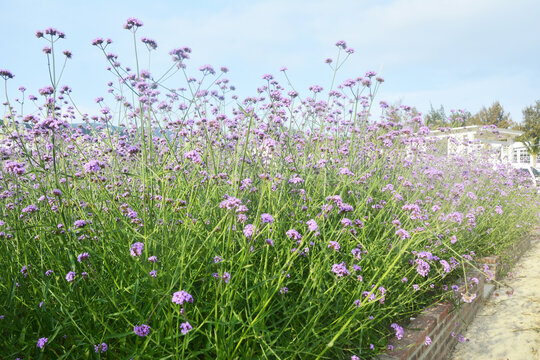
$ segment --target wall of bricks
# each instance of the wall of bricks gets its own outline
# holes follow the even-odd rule
[[[443,360],[449,357],[458,341],[458,334],[463,333],[481,308],[494,291],[495,286],[485,279],[483,275],[476,270],[472,269],[467,272],[467,279],[476,278],[480,281],[472,289],[469,282],[469,293],[474,293],[477,297],[470,303],[463,302],[460,295],[466,287],[462,285],[453,302],[455,306],[451,303],[439,303],[427,309],[409,323],[404,329],[404,334],[402,340],[392,339],[389,344],[393,346],[394,350],[380,356],[378,360]],[[482,264],[487,264],[492,272],[499,278],[506,276],[506,274],[530,246],[531,236],[535,236],[540,232],[540,227],[536,227],[530,236],[526,236],[508,249],[500,256],[494,256],[478,259],[478,268],[482,268]],[[426,337],[430,337],[432,341],[430,345],[424,345]]]

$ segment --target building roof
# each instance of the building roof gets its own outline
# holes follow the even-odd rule
[[[440,130],[435,130],[431,132],[432,135],[437,136],[443,136],[451,134],[456,134],[472,132],[476,133],[474,137],[485,139],[499,139],[497,140],[506,139],[513,139],[519,137],[524,133],[522,131],[509,129],[505,128],[499,128],[490,126],[478,125],[471,125],[462,127],[448,128],[444,131]]]

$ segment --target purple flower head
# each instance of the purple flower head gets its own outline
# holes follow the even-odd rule
[[[328,247],[329,248],[331,248],[335,250],[336,252],[340,250],[340,244],[338,242],[334,241],[330,241]]]
[[[31,213],[33,213],[39,211],[39,210],[36,205],[32,204],[22,209],[22,212],[26,214]]]
[[[157,271],[155,270],[153,270],[149,272],[149,275],[154,278],[158,277],[157,276]]]
[[[417,269],[416,268],[418,275],[419,273],[422,277],[426,277],[428,274],[430,270],[430,266],[428,263],[421,259],[416,259]]]
[[[440,263],[443,267],[445,272],[448,273],[452,270],[450,265],[449,264],[446,260],[441,260],[439,261]]]
[[[476,297],[477,295],[474,293],[471,294],[467,292],[468,293],[461,293],[462,297],[462,300],[467,303],[471,303]]]
[[[91,45],[92,45],[96,46],[101,45],[103,44],[104,40],[103,38],[96,38],[92,40]]]
[[[292,184],[296,184],[304,182],[305,181],[296,174],[294,174],[293,177],[290,178],[288,182]]]
[[[103,342],[103,343],[94,346],[94,348],[96,353],[105,353],[108,349],[108,348],[107,344]]]
[[[341,277],[350,275],[350,273],[347,269],[345,262],[343,262],[339,264],[334,264],[331,271],[335,273],[338,277]]]
[[[306,222],[306,225],[308,225],[308,230],[311,231],[317,231],[319,228],[315,220],[314,219],[310,219],[310,220]]]
[[[26,279],[27,276],[28,278],[28,266],[26,265],[24,265],[21,269],[20,271]]]
[[[86,224],[87,224],[85,220],[77,220],[74,222],[74,226],[78,228],[82,228],[86,226]]]
[[[286,234],[289,238],[290,239],[299,240],[303,237],[296,231],[297,230],[291,229],[287,231]]]
[[[152,263],[157,262],[157,260],[158,260],[156,256],[150,256],[148,259],[148,261]]]
[[[243,231],[244,234],[246,238],[250,238],[252,237],[254,232],[254,228],[253,224],[250,224],[246,225]]]
[[[141,324],[140,326],[136,325],[133,329],[134,333],[141,337],[144,337],[148,335],[150,331],[150,327],[149,326],[145,324]]]
[[[97,160],[91,160],[83,166],[84,169],[86,173],[96,173],[100,171],[101,169],[105,167],[105,163],[101,161]]]
[[[25,163],[21,163],[13,161],[6,161],[4,165],[4,169],[6,172],[18,175],[24,175],[26,172],[25,167]]]
[[[362,250],[358,248],[355,248],[351,250],[351,252],[356,260],[361,260],[362,258],[361,253],[362,255]]]
[[[426,336],[425,339],[424,345],[425,344],[427,346],[429,346],[430,345],[432,341],[430,337]]]
[[[242,201],[240,199],[233,197],[228,196],[227,195],[226,200],[222,201],[219,205],[220,208],[224,208],[228,210],[230,210],[234,209],[238,207],[242,204]]]
[[[172,298],[172,302],[183,306],[184,302],[188,302],[193,303],[193,298],[190,294],[183,290],[179,291],[174,293]]]
[[[4,78],[4,80],[11,79],[15,76],[9,71],[4,69],[0,69],[0,77]]]
[[[180,325],[181,331],[182,334],[185,335],[191,330],[192,330],[192,327],[189,322],[185,322]]]
[[[139,20],[135,18],[131,17],[126,20],[126,24],[124,25],[124,29],[128,29],[129,30],[133,28],[137,28],[143,26],[143,23]]]
[[[48,341],[48,338],[42,337],[44,338],[40,338],[37,342],[37,347],[41,349],[43,349],[45,345]]]
[[[202,66],[199,69],[199,71],[204,72],[202,73],[214,75],[215,73],[215,72],[214,68],[210,65],[207,64]]]
[[[229,283],[231,277],[230,273],[226,272],[224,272],[222,276],[222,280],[223,279],[225,283]]]
[[[84,252],[80,254],[77,257],[77,261],[80,262],[85,261],[83,260],[88,260],[89,258],[89,254],[86,252]]]
[[[396,338],[399,340],[401,340],[403,336],[404,332],[403,328],[396,323],[392,323],[391,326],[396,332]]]
[[[144,248],[144,244],[140,242],[135,242],[131,247],[130,252],[131,256],[136,257],[140,256],[141,255]]]
[[[140,40],[145,44],[146,44],[149,49],[154,50],[157,48],[157,42],[155,40],[144,37]]]
[[[268,223],[272,224],[274,221],[274,219],[272,215],[266,213],[262,213],[264,214],[261,214],[261,220],[264,225],[264,223]]]
[[[189,54],[191,53],[191,49],[187,47],[183,47],[185,48],[179,48],[171,50],[169,53],[173,58],[174,63],[175,62],[180,62],[185,59],[189,59],[190,58]]]
[[[47,270],[45,273],[46,276],[50,276],[53,272],[52,270]]]
[[[410,234],[407,231],[403,229],[400,229],[396,231],[396,235],[401,237],[401,239],[406,239],[410,238]]]
[[[335,46],[339,47],[343,49],[346,49],[347,47],[346,42],[342,40],[336,42]]]
[[[223,259],[219,256],[215,256],[214,259],[214,263],[219,263],[223,261]]]
[[[66,274],[65,279],[69,282],[73,282],[76,276],[76,273],[74,271],[70,271]]]

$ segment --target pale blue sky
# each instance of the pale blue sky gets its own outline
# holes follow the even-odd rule
[[[127,17],[137,17],[145,24],[136,34],[155,39],[159,47],[152,59],[152,73],[157,74],[170,64],[169,49],[187,45],[194,50],[187,69],[195,73],[200,65],[227,66],[230,70],[227,76],[236,86],[241,97],[254,95],[263,74],[270,73],[284,82],[278,69],[287,65],[289,75],[299,91],[307,91],[308,86],[316,84],[328,88],[332,73],[323,60],[336,54],[334,42],[344,40],[357,51],[339,73],[340,80],[361,76],[368,70],[380,71],[385,81],[377,99],[415,106],[424,113],[429,110],[430,103],[437,107],[444,104],[446,110],[464,108],[474,113],[497,99],[516,121],[521,121],[521,110],[540,98],[540,0],[404,0],[386,1],[348,0],[188,1],[57,1],[0,0],[0,68],[9,70],[17,76],[9,82],[11,99],[16,98],[16,88],[23,85],[33,94],[48,83],[46,59],[41,50],[47,43],[34,37],[34,32],[52,26],[66,33],[66,38],[60,46],[73,52],[62,82],[71,86],[77,103],[89,113],[94,107],[93,99],[106,94],[106,82],[114,78],[105,70],[106,62],[99,50],[89,44],[92,39],[100,36],[114,39],[110,51],[120,55],[120,63],[133,64],[130,33],[122,28]]]

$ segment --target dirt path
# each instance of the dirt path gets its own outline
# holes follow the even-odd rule
[[[496,289],[484,307],[479,312],[463,336],[471,341],[467,343],[458,343],[450,359],[455,360],[540,360],[540,241],[536,237],[531,244],[531,248],[524,256],[512,272],[513,279],[505,280],[506,284],[514,289],[514,295],[508,296],[505,292],[511,288],[500,287]]]

